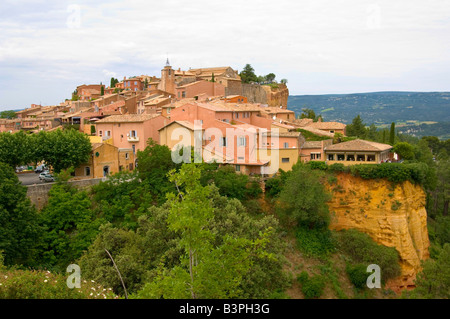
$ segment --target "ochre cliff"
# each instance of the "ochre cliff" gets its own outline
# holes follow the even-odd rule
[[[266,91],[267,99],[267,105],[277,107],[282,106],[283,108],[287,108],[287,104],[289,93],[289,91],[286,85],[279,83],[281,84],[277,84],[278,88],[272,88],[271,86],[267,85],[263,85],[262,88]]]
[[[327,186],[333,197],[329,204],[331,216],[331,229],[337,230],[354,228],[370,235],[373,240],[380,244],[390,247],[395,247],[400,256],[401,276],[388,282],[387,287],[397,292],[406,288],[413,288],[416,275],[421,268],[421,262],[429,257],[429,241],[427,227],[427,213],[425,207],[426,195],[422,188],[407,181],[394,186],[387,180],[367,180],[344,173],[338,175],[337,182]]]

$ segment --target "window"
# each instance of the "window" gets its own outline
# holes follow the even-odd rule
[[[135,148],[136,148],[134,144],[132,146],[133,153],[134,155],[136,151]]]
[[[357,161],[365,161],[365,155],[357,155]]]
[[[289,158],[282,158],[282,163],[289,163]]]
[[[169,106],[167,109],[167,114],[170,114],[171,110],[171,109]]]
[[[127,153],[125,153],[125,159],[129,159],[129,154]]]
[[[90,176],[91,173],[90,168],[91,167],[85,167],[85,176]]]
[[[289,148],[289,143],[287,142],[284,143],[284,148]]]
[[[246,140],[245,136],[240,136],[239,139],[239,144],[237,145],[242,146],[246,147],[244,146],[246,146]]]
[[[235,167],[237,172],[238,171],[239,173],[240,169],[240,165],[236,165]]]
[[[222,137],[221,140],[221,146],[222,146],[226,147],[227,145],[227,138],[226,137]]]
[[[371,162],[375,161],[375,155],[367,155],[367,161],[371,161]]]
[[[334,130],[330,130],[330,133],[334,133],[335,131]]]
[[[137,81],[134,81],[134,85],[136,86],[137,85]]]
[[[102,133],[103,133],[101,129],[99,132],[99,136],[102,137]]]
[[[337,160],[340,161],[344,161],[345,159],[345,155],[343,154],[338,154],[337,156]]]
[[[334,154],[328,154],[328,160],[333,161],[334,159]]]
[[[182,98],[185,98],[186,96],[186,92],[184,91],[182,91]]]
[[[319,153],[311,153],[310,155],[310,159],[313,160],[321,159],[321,154]]]
[[[130,137],[132,138],[136,138],[137,136],[137,132],[135,130],[131,130],[129,134]]]
[[[355,161],[355,159],[354,155],[347,155],[347,161]]]

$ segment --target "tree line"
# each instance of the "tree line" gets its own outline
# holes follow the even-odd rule
[[[15,169],[18,166],[32,163],[36,164],[43,161],[52,167],[55,173],[57,173],[70,167],[75,167],[89,160],[92,148],[88,136],[78,131],[70,129],[66,130],[57,129],[53,131],[43,131],[33,134],[29,134],[22,131],[14,133],[4,132],[0,134],[0,161]]]

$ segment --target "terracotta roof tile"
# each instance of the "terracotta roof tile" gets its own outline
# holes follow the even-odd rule
[[[112,115],[98,121],[96,123],[115,123],[134,122],[143,122],[151,119],[155,117],[160,116],[159,114],[147,114],[143,113],[145,114],[136,114],[116,115]]]
[[[349,141],[335,144],[325,147],[325,151],[374,151],[376,152],[388,150],[392,148],[392,145],[385,144],[369,141],[358,139]]]

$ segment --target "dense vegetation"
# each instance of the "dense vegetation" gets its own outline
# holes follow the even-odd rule
[[[120,172],[87,191],[74,188],[66,180],[70,172],[63,169],[58,182],[50,190],[48,204],[38,212],[26,197],[26,188],[20,184],[11,164],[0,163],[0,297],[5,298],[112,298],[116,296],[134,298],[287,298],[287,289],[296,289],[304,298],[319,298],[330,295],[339,298],[374,297],[376,293],[366,287],[367,266],[374,263],[381,266],[383,283],[399,274],[398,252],[394,249],[378,245],[367,235],[355,230],[329,231],[330,215],[327,204],[331,196],[324,187],[336,173],[345,172],[369,179],[381,178],[397,183],[406,180],[423,185],[427,192],[431,259],[424,263],[424,269],[417,280],[417,289],[401,296],[407,298],[448,298],[449,282],[448,265],[449,261],[450,221],[448,215],[450,168],[446,142],[431,138],[415,139],[394,133],[394,145],[404,156],[404,162],[344,167],[338,164],[328,166],[323,162],[297,163],[290,172],[280,171],[278,175],[265,181],[265,194],[261,188],[261,179],[235,173],[232,167],[205,163],[180,165],[173,163],[169,149],[150,140],[145,150],[138,152],[139,168],[133,172]],[[73,263],[80,265],[85,283],[79,293],[65,287],[66,266]],[[289,248],[305,262],[315,261],[313,267],[296,264],[297,270],[287,270]],[[110,257],[107,252],[111,254],[123,280],[123,285]],[[102,293],[90,295],[89,288],[100,288]],[[362,134],[371,130],[365,126],[355,132]],[[374,131],[374,139],[383,138],[379,131]],[[395,296],[384,291],[376,297]],[[353,288],[352,292],[346,288],[345,279]]]
[[[29,163],[38,163],[44,160],[56,173],[71,167],[76,167],[80,164],[88,161],[91,151],[91,144],[89,138],[83,133],[72,129],[64,130],[59,129],[54,131],[41,131],[35,134],[28,134],[22,131],[15,133],[4,132],[0,134],[0,161],[9,165],[13,168]]]

